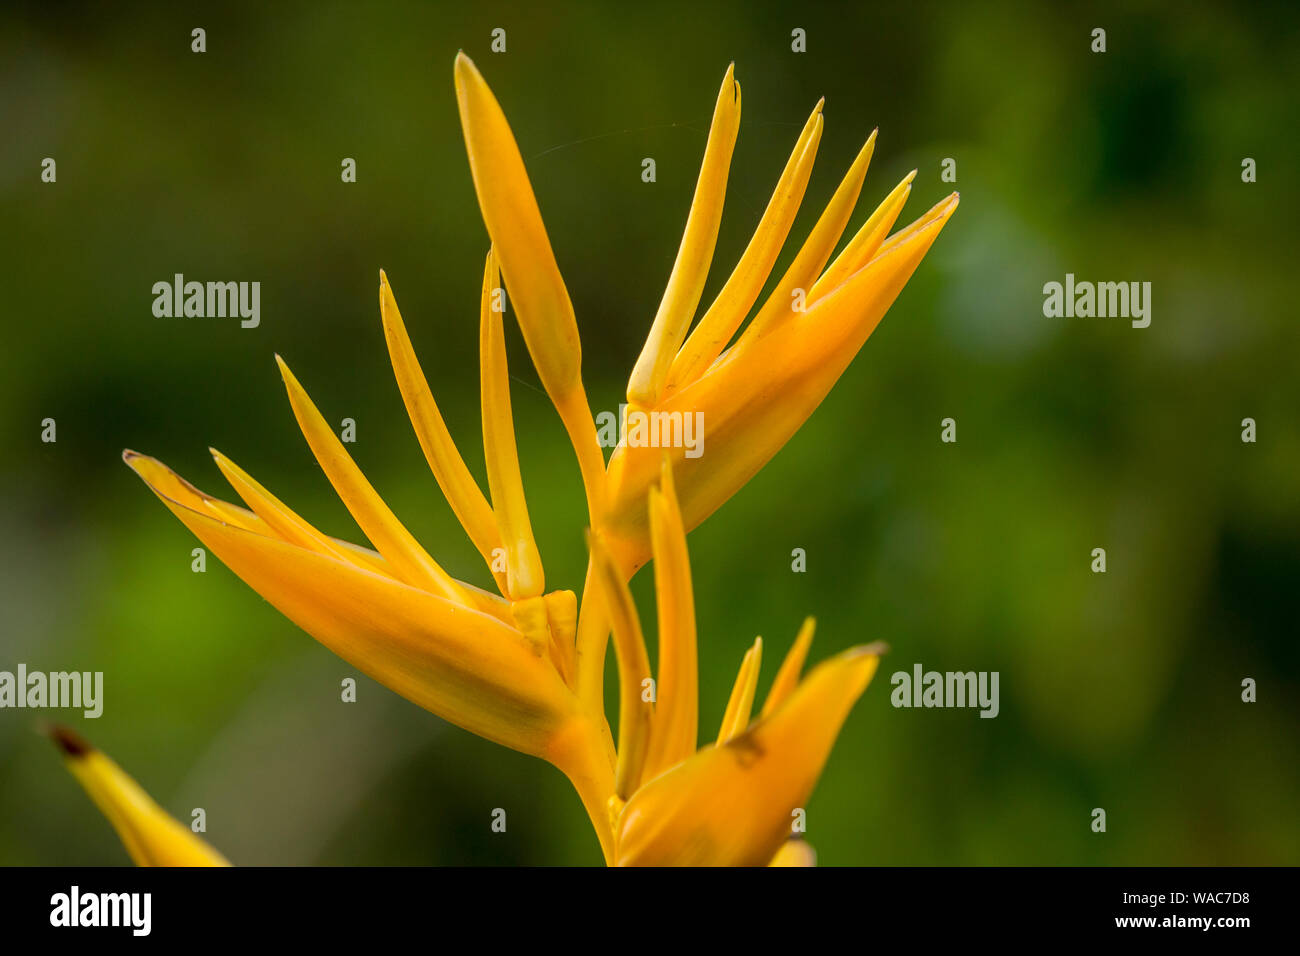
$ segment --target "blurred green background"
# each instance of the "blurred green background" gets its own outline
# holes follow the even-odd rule
[[[732,59],[745,94],[742,123],[707,303],[744,247],[807,113],[824,93],[827,132],[780,274],[871,128],[881,133],[855,226],[909,169],[919,169],[905,222],[945,195],[940,160],[955,157],[962,206],[906,290],[820,410],[766,469],[690,538],[701,635],[702,734],[715,728],[742,653],[757,633],[769,644],[761,695],[805,613],[819,616],[815,658],[877,638],[894,648],[848,722],[809,807],[809,837],[824,864],[1294,864],[1300,861],[1300,722],[1295,585],[1300,568],[1300,384],[1295,309],[1298,8],[1135,3],[1078,10],[1042,4],[654,4],[225,4],[183,12],[139,4],[9,4],[0,15],[0,259],[6,304],[0,407],[6,453],[0,476],[0,668],[104,670],[104,715],[0,710],[0,864],[121,864],[126,853],[34,727],[41,716],[69,722],[111,754],[174,814],[205,807],[210,841],[239,864],[596,864],[600,854],[579,803],[558,771],[445,724],[362,676],[357,704],[339,703],[339,680],[358,673],[299,631],[215,560],[191,573],[191,537],[118,459],[124,446],[158,456],[206,490],[231,498],[205,448],[216,445],[323,530],[361,540],[297,432],[271,354],[281,352],[330,420],[356,419],[355,457],[397,513],[451,572],[484,585],[488,575],[428,473],[392,378],[377,313],[377,270],[386,269],[450,429],[481,479],[476,311],[486,242],[461,141],[451,72],[457,48],[475,58],[511,119],[578,314],[593,409],[615,409],[673,263],[720,79]],[[521,461],[550,586],[579,587],[585,560],[581,482],[561,428],[511,325],[509,335]],[[888,675],[919,662],[929,669],[999,671],[1002,714],[891,708]],[[1082,279],[1153,282],[1153,322],[1043,318],[1041,285],[1069,272]],[[180,271],[194,280],[260,280],[262,323],[153,317],[151,285]],[[633,584],[652,635],[651,574]],[[957,419],[958,444],[940,444],[939,421]],[[1092,548],[1107,548],[1109,573],[1089,572]],[[1090,831],[1092,807],[1108,810],[1108,833]],[[207,53],[190,53],[191,28],[207,30]],[[57,159],[57,185],[39,181],[45,156]],[[1242,418],[1258,421],[1258,443],[1240,442]],[[1258,681],[1258,703],[1241,703],[1242,678]],[[39,441],[43,418],[57,419],[57,444]],[[340,182],[342,158],[357,159],[357,183]],[[1089,52],[1096,26],[1107,29],[1108,53]],[[1258,161],[1258,183],[1241,182],[1242,158]],[[507,53],[489,52],[494,27],[507,30]],[[490,832],[494,807],[508,810],[507,833]],[[790,52],[794,27],[807,30],[808,53]],[[791,573],[794,547],[807,549],[807,573]],[[645,156],[656,158],[658,182],[640,181]]]

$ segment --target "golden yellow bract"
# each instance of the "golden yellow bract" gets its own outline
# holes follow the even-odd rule
[[[609,864],[810,864],[815,857],[802,841],[791,842],[791,816],[803,808],[848,712],[873,675],[881,646],[855,647],[821,664],[800,681],[813,630],[808,620],[776,677],[757,721],[752,719],[762,642],[746,653],[716,742],[698,750],[697,632],[685,535],[730,497],[779,450],[820,403],[902,289],[957,206],[956,193],[887,239],[911,189],[912,173],[894,188],[832,261],[862,189],[877,135],[873,131],[772,293],[758,301],[799,208],[825,124],[820,101],[804,126],[752,238],[723,288],[691,331],[713,255],[740,117],[741,91],[730,66],[717,98],[702,167],[676,262],[626,391],[631,411],[700,417],[708,426],[708,455],[622,443],[605,462],[583,384],[577,321],[517,145],[498,102],[473,63],[461,53],[455,61],[455,87],[471,172],[489,238],[480,305],[480,372],[487,497],[474,480],[444,422],[414,352],[386,274],[380,273],[380,314],[398,388],[436,482],[488,567],[496,593],[454,577],[418,543],[370,484],[286,364],[277,358],[293,412],[317,462],[375,550],[332,538],[311,525],[218,451],[213,458],[247,508],[211,498],[152,458],[128,451],[123,457],[174,514],[243,580],[325,646],[412,702],[478,735],[551,762],[569,776],[587,811]],[[533,363],[575,450],[587,500],[591,557],[582,591],[549,590],[531,526],[515,442],[499,293],[502,276]],[[171,833],[171,819],[143,800],[103,801],[100,795],[134,793],[134,783],[99,757],[73,766],[137,857],[142,831]],[[653,556],[660,632],[656,681],[627,581]],[[612,632],[621,686],[617,746],[604,713],[603,663]]]

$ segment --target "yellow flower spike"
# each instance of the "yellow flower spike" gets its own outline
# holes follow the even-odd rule
[[[615,780],[615,794],[624,800],[637,787],[641,779],[648,742],[651,735],[652,703],[642,698],[644,681],[652,676],[639,619],[626,583],[613,564],[597,536],[588,532],[588,542],[595,567],[595,581],[611,623],[619,671],[620,693],[618,753]]]
[[[570,590],[546,594],[527,516],[510,413],[502,318],[486,314],[482,325],[485,431],[491,504],[469,474],[434,404],[385,276],[381,273],[381,315],[400,391],[435,476],[480,553],[514,546],[499,598],[447,575],[385,506],[287,368],[280,363],[296,418],[329,480],[380,553],[322,534],[219,454],[216,462],[252,511],[207,496],[155,460],[126,451],[124,458],[175,515],[229,568],[326,647],[412,702],[482,737],[547,760],[565,772],[582,800],[609,864],[777,864],[811,860],[807,845],[788,844],[791,815],[809,796],[848,711],[874,673],[880,647],[854,648],[799,677],[813,633],[806,621],[756,721],[751,721],[762,643],[747,653],[717,743],[698,751],[697,635],[685,536],[767,462],[816,408],[891,305],[957,206],[956,193],[883,242],[910,190],[910,179],[897,186],[826,269],[858,197],[875,138],[868,141],[770,297],[731,349],[723,351],[757,300],[802,198],[824,126],[820,102],[807,122],[749,245],[693,335],[686,337],[712,255],[739,112],[739,90],[728,70],[678,258],[630,394],[647,399],[661,418],[707,422],[708,456],[687,458],[683,448],[619,446],[606,467],[583,387],[576,321],[517,146],[495,98],[471,62],[461,54],[455,68],[459,110],[479,206],[531,356],[578,456],[590,517],[590,554],[581,607]],[[652,554],[656,559],[660,660],[657,704],[646,691],[652,671],[627,581]],[[612,629],[621,687],[618,748],[604,714],[603,672]],[[789,308],[788,292],[812,285],[806,314]],[[485,292],[498,282],[491,257],[485,267]]]
[[[704,288],[716,243],[722,213],[731,158],[738,133],[741,110],[741,90],[734,80],[734,63],[728,67],[716,103],[702,166],[681,244],[664,295],[647,339],[629,380],[627,395],[630,404],[650,408],[659,401],[667,375],[690,326]]]
[[[836,288],[846,279],[868,263],[882,244],[904,206],[917,171],[913,169],[886,198],[863,224],[850,242],[812,287],[808,294],[809,305]]]
[[[592,523],[597,522],[603,512],[603,480],[605,463],[581,379],[581,351],[574,309],[553,253],[519,150],[498,102],[472,61],[461,52],[456,59],[454,72],[460,118],[473,179],[483,219],[509,290],[517,319],[542,384],[558,410],[579,461]]]
[[[748,481],[787,441],[819,405],[891,305],[957,206],[956,193],[925,216],[923,224],[910,232],[909,238],[882,253],[802,314],[776,324],[767,335],[752,339],[748,331],[697,382],[666,398],[656,411],[662,414],[701,414],[706,425],[706,454],[687,459],[684,448],[669,448],[685,528],[693,529]],[[623,445],[611,455],[608,478],[609,504],[603,538],[624,569],[635,570],[650,558],[646,494],[660,472],[660,449]]]
[[[453,580],[420,545],[396,517],[375,491],[280,356],[275,355],[295,417],[315,457],[346,507],[369,540],[391,565],[396,576],[412,586],[429,590],[449,600],[461,602],[465,600],[463,593]]]
[[[790,836],[793,812],[804,808],[846,716],[875,673],[882,648],[876,645],[853,648],[816,666],[780,709],[723,745],[706,747],[682,764],[648,782],[629,799],[618,819],[616,858],[617,865],[767,865]]]
[[[794,315],[795,292],[801,289],[805,308],[808,302],[810,289],[826,263],[844,231],[860,194],[874,148],[878,130],[873,130],[787,271],[744,333],[743,339],[752,339],[765,335],[772,326]]]
[[[726,743],[745,730],[749,724],[756,687],[761,665],[762,640],[760,636],[745,654],[724,715],[716,742],[720,745]]]
[[[209,448],[214,460],[234,489],[265,524],[267,531],[247,526],[264,534],[268,531],[292,544],[349,562],[361,568],[392,577],[392,569],[380,554],[356,544],[325,535],[302,518],[227,457],[215,449]],[[510,620],[508,602],[495,595],[462,581],[457,581],[462,597],[468,598],[474,606],[503,620]],[[224,506],[217,516],[240,511],[232,505],[209,498],[204,502],[210,510],[215,505]],[[164,482],[171,472],[156,461],[155,477],[144,475],[151,482],[159,475]],[[143,462],[155,461],[127,451],[128,463],[135,456],[134,466],[140,472]],[[234,522],[239,528],[247,525]]]
[[[167,496],[189,501],[193,508],[217,517],[221,520],[234,526],[259,533],[264,533],[265,523],[254,513],[209,496],[169,469],[161,468],[152,476],[156,491]],[[129,465],[136,453],[128,451],[123,454]]]
[[[159,461],[130,450],[124,450],[123,459],[161,499],[174,502],[205,515],[214,516],[223,524],[251,532],[256,536],[280,540],[345,561],[360,571],[370,571],[395,580],[392,569],[379,553],[343,540],[322,536],[331,547],[305,543],[302,539],[295,539],[293,530],[283,534],[274,524],[264,521],[254,513],[214,498],[197,488]],[[477,609],[493,615],[504,621],[510,620],[509,603],[500,597],[462,581],[456,581],[462,595]],[[279,506],[304,528],[320,534],[244,473],[243,477],[250,485],[244,492],[255,486],[268,502]],[[240,490],[239,472],[234,469],[236,491]],[[234,468],[233,463],[223,457],[227,467]]]
[[[509,391],[509,383],[502,317],[494,307],[499,287],[499,276],[495,256],[490,250],[485,263],[480,318],[480,357],[483,436],[489,486],[498,529],[506,554],[508,584],[506,596],[515,601],[540,597],[544,589],[544,572],[530,523],[518,458]]]
[[[283,614],[333,652],[400,695],[448,721],[495,742],[529,754],[547,756],[577,713],[576,701],[546,656],[538,656],[524,634],[498,617],[336,558],[221,522],[201,509],[201,499],[188,494],[176,498],[164,492],[189,489],[158,461],[133,453],[123,456],[162,501],[216,557]]]
[[[692,754],[697,747],[698,727],[698,676],[697,635],[692,583],[684,529],[672,482],[671,463],[665,455],[662,468],[660,486],[651,489],[649,507],[659,630],[658,682],[653,734],[645,772],[647,780]]]
[[[218,852],[164,810],[128,775],[114,762],[69,728],[54,725],[46,731],[63,755],[65,764],[117,832],[132,860],[139,866],[192,867],[230,866],[229,862]]]
[[[804,839],[792,839],[786,841],[768,863],[768,867],[816,867],[816,852]]]
[[[815,107],[794,147],[766,209],[750,241],[731,275],[672,363],[664,389],[668,393],[691,383],[701,375],[726,346],[756,301],[778,256],[796,216],[808,183],[824,125],[822,114],[824,97]]]
[[[765,700],[761,713],[761,717],[766,717],[788,698],[798,684],[812,641],[815,629],[815,619],[809,615],[804,621],[794,642],[781,665]]]
[[[414,351],[385,273],[380,271],[380,300],[382,324],[397,384],[421,448],[439,486],[457,518],[491,570],[493,563],[493,551],[502,546],[493,511],[465,463],[448,431]],[[505,573],[493,571],[499,586],[506,592]]]
[[[662,768],[647,761],[637,787],[626,761],[640,740],[620,738],[615,794],[604,804],[614,833],[613,861],[619,865],[784,865],[799,862],[799,849],[782,847],[790,836],[794,812],[804,807],[850,708],[866,687],[876,669],[884,644],[855,647],[821,664],[752,725],[750,721],[763,644],[759,638],[745,656],[722,723],[719,741]],[[628,710],[636,715],[634,690],[646,665],[637,617],[624,578],[597,536],[589,534],[596,576],[610,609],[619,655],[623,702],[620,731],[629,728]],[[778,677],[778,686],[795,680],[811,639],[811,621],[803,628]],[[661,488],[651,492],[651,513],[678,517],[670,469],[665,461]],[[656,751],[674,697],[663,696],[648,723],[651,754]],[[666,539],[684,542],[684,531],[656,537],[656,564],[677,559],[658,544]]]

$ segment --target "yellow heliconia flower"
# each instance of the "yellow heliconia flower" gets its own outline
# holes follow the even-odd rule
[[[630,409],[676,417],[702,412],[707,436],[707,453],[692,460],[681,447],[671,450],[687,529],[697,526],[768,461],[817,407],[895,299],[959,203],[956,192],[894,236],[886,238],[910,192],[913,170],[881,203],[832,262],[831,256],[852,215],[877,138],[873,131],[789,267],[734,346],[726,348],[755,305],[787,237],[804,194],[823,129],[822,102],[817,104],[805,125],[750,242],[721,291],[687,337],[707,277],[719,228],[730,162],[739,127],[741,97],[732,66],[726,73],[718,96],[701,171],[679,251],[661,303],[626,390]],[[472,61],[462,53],[456,58],[455,77],[461,117],[473,179],[487,229],[500,260],[532,359],[572,438],[586,483],[592,516],[620,566],[629,573],[650,557],[645,494],[658,472],[660,448],[618,446],[609,463],[605,482],[580,374],[580,353],[572,305],[549,242],[521,155],[498,102]]]
[[[226,859],[189,829],[168,814],[129,776],[115,763],[69,728],[54,725],[46,731],[64,756],[66,765],[116,830],[132,860],[139,866],[189,867],[230,865]]]
[[[670,448],[686,526],[693,529],[741,487],[778,451],[817,407],[881,319],[957,207],[959,196],[952,194],[908,226],[888,236],[909,194],[914,171],[892,190],[832,261],[831,257],[857,202],[876,140],[873,131],[785,273],[734,345],[727,347],[755,304],[784,244],[804,194],[824,126],[820,101],[805,125],[750,242],[721,291],[687,337],[711,263],[740,116],[740,87],[728,68],[717,99],[698,184],[668,286],[628,385],[629,412],[642,412],[680,427],[688,415],[702,415],[707,451],[694,459],[681,447]],[[500,106],[473,62],[462,53],[454,64],[460,114],[477,195],[488,232],[499,257],[534,364],[571,437],[584,479],[591,520],[624,576],[629,577],[651,557],[646,493],[658,474],[661,448],[618,445],[604,470],[582,384],[573,308],[549,243],[520,152]],[[583,612],[576,649],[580,694],[589,709],[600,700],[607,631],[602,615]]]
[[[295,623],[354,666],[426,709],[485,738],[550,761],[567,774],[592,813],[604,824],[604,797],[612,771],[612,743],[603,717],[583,710],[574,691],[577,600],[572,591],[543,592],[544,574],[529,523],[511,417],[501,315],[494,304],[499,281],[495,256],[489,252],[485,267],[480,323],[483,433],[492,503],[483,496],[450,437],[413,352],[387,278],[381,273],[380,308],[399,386],[434,475],[490,569],[494,568],[500,596],[451,577],[419,544],[377,494],[286,364],[277,356],[291,406],[311,450],[344,504],[377,550],[371,550],[326,536],[289,508],[225,455],[213,449],[215,463],[248,507],[242,508],[201,492],[157,460],[128,450],[123,457],[167,507],[226,565]]]
[[[380,272],[380,313],[399,391],[435,480],[493,576],[496,594],[454,577],[420,545],[376,492],[283,360],[277,357],[292,409],[314,457],[375,550],[329,537],[302,518],[223,454],[212,451],[217,465],[247,508],[206,495],[155,459],[128,450],[123,457],[171,511],[246,583],[328,648],[414,703],[478,735],[551,762],[568,776],[584,803],[609,863],[810,861],[805,844],[780,848],[789,834],[789,815],[808,795],[848,709],[869,681],[878,657],[874,647],[845,653],[798,679],[812,631],[807,625],[778,676],[758,722],[749,725],[760,650],[748,654],[717,744],[697,752],[695,627],[684,535],[744,484],[810,416],[891,304],[957,205],[956,194],[887,239],[910,189],[911,174],[891,192],[833,261],[829,259],[851,217],[875,143],[874,132],[777,286],[730,349],[728,345],[755,304],[793,223],[823,131],[822,103],[813,110],[748,247],[721,292],[689,334],[716,242],[730,160],[739,129],[740,91],[730,67],[718,97],[699,181],[676,262],[627,392],[633,409],[664,415],[704,415],[708,453],[690,460],[676,450],[618,447],[606,464],[583,385],[577,322],[514,137],[494,94],[463,53],[455,61],[455,85],[470,167],[489,238],[480,305],[480,374],[487,497],[472,477],[435,403],[384,273]],[[503,278],[532,361],[574,447],[587,499],[592,548],[581,604],[571,590],[549,590],[532,531],[514,437],[501,312]],[[646,710],[639,697],[649,669],[626,582],[653,555],[660,605],[659,703]],[[622,713],[616,747],[604,712],[603,671],[611,628],[620,665]]]
[[[660,487],[650,489],[648,508],[654,545],[660,656],[657,685],[651,676],[641,628],[627,585],[597,535],[590,538],[599,588],[611,620],[620,679],[619,746],[614,792],[609,805],[617,865],[812,865],[807,846],[789,845],[795,815],[804,808],[846,716],[875,673],[884,645],[857,646],[821,664],[799,680],[813,636],[814,620],[807,619],[773,682],[758,720],[751,722],[762,651],[761,638],[745,654],[715,742],[696,752],[698,713],[695,622],[684,526],[673,486],[673,472],[665,456]]]

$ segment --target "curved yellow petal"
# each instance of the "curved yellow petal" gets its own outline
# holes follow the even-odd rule
[[[128,775],[113,761],[67,727],[55,726],[48,729],[50,737],[63,754],[66,765],[117,832],[132,860],[139,866],[176,867],[230,866],[224,857],[188,828],[168,814]]]
[[[794,812],[804,808],[847,714],[872,677],[879,661],[877,647],[856,647],[818,665],[782,707],[724,745],[707,747],[684,763],[647,783],[629,801],[618,819],[616,862],[620,865],[732,865],[765,866],[790,836]]]
[[[413,348],[385,272],[380,272],[380,299],[382,324],[397,384],[421,448],[439,486],[457,518],[491,569],[493,563],[493,553],[501,544],[493,511],[470,472],[458,450],[441,415]],[[493,572],[504,592],[506,581],[504,573]]]
[[[509,379],[501,313],[493,307],[499,283],[499,274],[493,253],[489,251],[485,264],[481,303],[480,346],[482,423],[486,464],[493,508],[501,541],[505,547],[508,573],[508,596],[515,601],[539,597],[544,589],[544,572],[531,527],[519,465],[509,390]]]
[[[420,545],[379,496],[280,356],[275,355],[295,417],[314,455],[342,501],[367,537],[391,565],[394,573],[402,581],[454,601],[464,600],[464,595],[455,582]]]
[[[624,569],[633,570],[650,558],[647,494],[660,472],[665,450],[670,456],[685,528],[693,529],[740,488],[783,446],[818,406],[896,298],[957,206],[956,193],[925,215],[906,240],[881,253],[803,314],[780,323],[755,341],[746,337],[722,356],[700,380],[665,399],[657,411],[666,414],[703,414],[706,453],[694,458],[686,457],[684,447],[661,449],[620,445],[610,459],[607,484],[609,497],[603,538]]]
[[[884,241],[906,202],[917,170],[913,170],[891,192],[863,224],[850,242],[818,279],[808,294],[808,301],[810,305],[839,285],[871,260]]]
[[[603,511],[604,460],[581,379],[581,349],[573,307],[553,253],[523,161],[501,107],[472,61],[461,52],[456,59],[454,72],[460,118],[473,179],[483,219],[506,282],[523,337],[543,385],[559,413],[575,451],[582,474],[591,521],[597,524]]]
[[[918,234],[926,230],[937,220],[946,219],[956,208],[959,198],[959,192],[953,192],[911,223],[888,237],[873,256],[872,261],[883,257],[901,245],[911,243]]]
[[[635,790],[641,781],[647,747],[652,731],[653,699],[646,700],[643,683],[652,676],[639,619],[628,586],[604,550],[598,537],[589,533],[588,541],[593,561],[596,589],[611,622],[619,673],[620,691],[619,730],[615,784],[615,795],[624,799]]]
[[[762,640],[760,636],[745,654],[722,720],[716,743],[720,745],[726,743],[742,732],[749,724],[756,687],[761,665]]]
[[[155,460],[131,452],[126,460],[166,505],[224,564],[282,613],[325,646],[395,692],[448,721],[495,742],[529,754],[546,756],[556,737],[575,712],[575,700],[546,656],[539,656],[524,635],[498,618],[348,562],[222,522],[194,507],[195,501],[167,495],[169,469]]]
[[[817,858],[816,853],[812,846],[802,839],[793,839],[785,841],[769,863],[768,867],[815,867]]]
[[[810,616],[805,619],[793,645],[787,654],[776,676],[765,700],[761,713],[761,717],[766,717],[785,701],[798,685],[803,667],[813,639],[815,628],[815,619]]]
[[[784,320],[794,315],[795,292],[801,289],[805,307],[810,299],[809,292],[824,267],[843,232],[859,197],[875,144],[877,132],[873,130],[790,266],[741,337],[741,341],[758,339]]]
[[[341,543],[323,534],[289,508],[231,460],[215,449],[210,448],[214,461],[237,493],[270,530],[291,544],[354,563],[363,563],[371,569],[387,574],[381,559],[367,561],[363,553],[348,549]],[[229,504],[217,516],[230,515]],[[162,475],[162,480],[167,480],[169,472]],[[216,499],[207,499],[210,507]],[[178,497],[174,489],[170,497]],[[192,492],[202,495],[194,487]]]
[[[659,488],[651,488],[649,505],[659,632],[657,697],[653,731],[643,779],[650,779],[687,758],[696,751],[698,734],[698,673],[697,634],[692,582],[684,528],[672,481],[671,462],[664,458]]]
[[[628,403],[651,408],[658,403],[669,369],[685,338],[702,294],[714,251],[722,214],[730,163],[738,132],[741,110],[741,90],[734,80],[734,63],[729,66],[718,95],[702,165],[682,241],[662,300],[649,334],[631,375],[627,391]]]
[[[568,391],[580,383],[581,350],[575,315],[517,145],[501,107],[474,63],[462,52],[456,57],[454,74],[460,117],[473,179],[484,221],[510,290],[513,307],[542,382],[552,396]]]
[[[663,391],[669,393],[689,384],[702,375],[731,339],[756,301],[786,240],[806,190],[824,126],[822,111],[824,99],[819,101],[803,128],[753,236],[729,278],[672,363]]]
[[[260,534],[279,538],[291,544],[337,558],[387,577],[398,579],[382,555],[357,544],[325,535],[287,506],[232,461],[215,449],[209,448],[217,465],[239,495],[253,509],[252,513],[209,496],[156,460],[129,450],[123,453],[124,460],[158,491],[187,506],[212,512],[226,523]],[[477,609],[493,615],[504,621],[510,622],[510,604],[501,597],[464,581],[455,580],[460,595]]]

